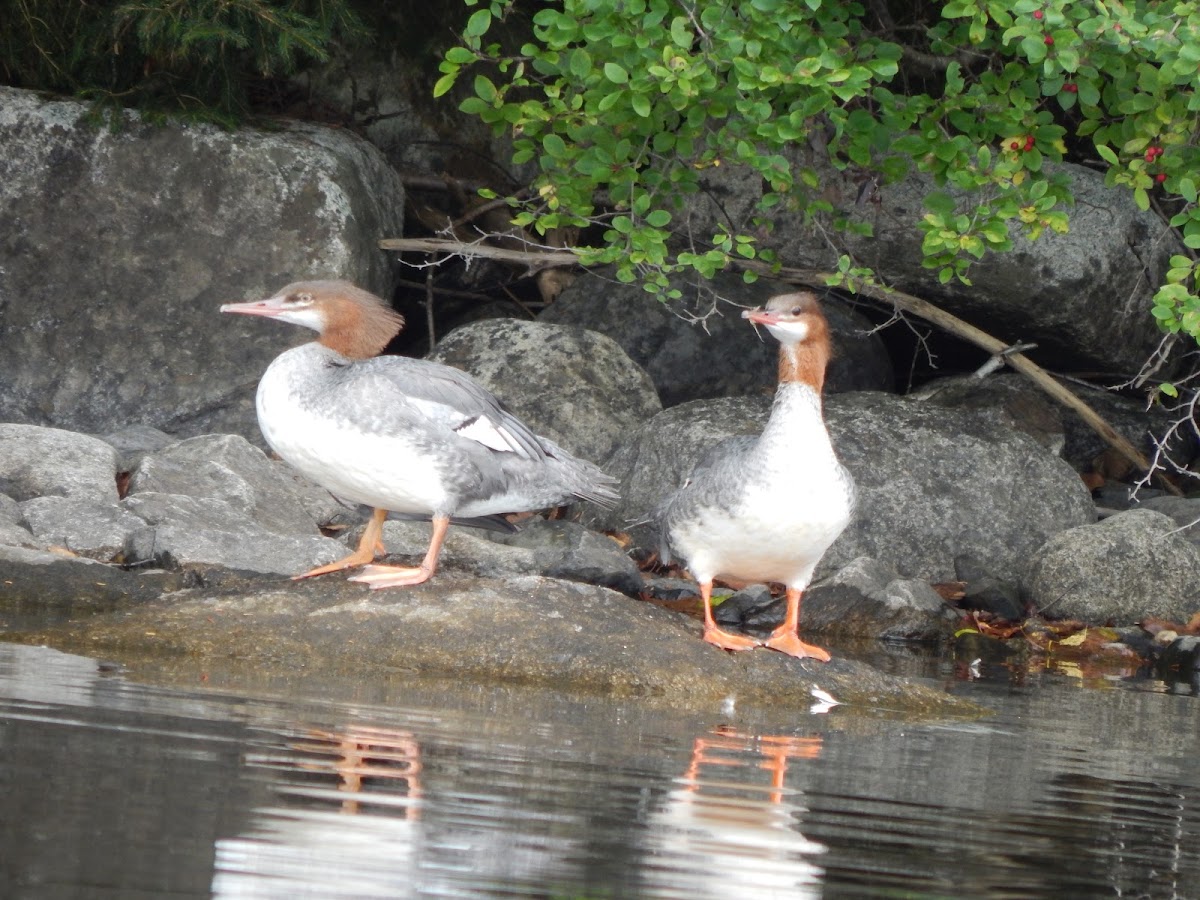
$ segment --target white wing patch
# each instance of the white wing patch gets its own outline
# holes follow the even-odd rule
[[[480,416],[468,420],[454,429],[460,436],[477,442],[494,450],[502,452],[514,452],[520,448],[504,429],[485,416]]]

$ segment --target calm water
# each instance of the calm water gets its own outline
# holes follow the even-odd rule
[[[1168,693],[1155,682],[985,670],[974,682],[939,673],[948,688],[997,710],[983,720],[918,722],[845,706],[788,717],[740,709],[688,711],[525,690],[342,681],[180,670],[141,673],[159,686],[140,684],[89,659],[38,648],[0,645],[0,898],[320,897],[789,898],[820,897],[1200,897],[1200,698]]]

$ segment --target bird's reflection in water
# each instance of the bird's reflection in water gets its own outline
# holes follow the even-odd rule
[[[796,761],[818,759],[822,749],[822,738],[749,734],[722,727],[695,738],[689,766],[658,810],[651,814],[649,844],[653,858],[646,870],[656,896],[721,897],[818,897],[823,870],[811,860],[827,850],[822,844],[806,839],[797,828],[805,810],[797,793],[785,784],[789,766]]]
[[[393,802],[398,793],[409,801],[403,805],[404,818],[419,819],[421,795],[421,762],[419,745],[411,734],[400,730],[362,726],[355,726],[343,732],[309,731],[309,738],[290,743],[290,749],[300,758],[288,760],[297,769],[336,777],[338,790],[347,795],[341,805],[342,812],[353,813],[359,812],[364,801],[371,802],[373,798],[363,793],[382,786]]]
[[[216,842],[216,872],[212,886],[214,897],[410,897],[414,855],[420,843],[422,796],[420,746],[411,733],[402,730],[356,725],[337,732],[309,729],[295,736],[281,752],[253,755],[247,763],[283,774],[276,788],[282,797],[295,800],[263,811],[250,833]]]

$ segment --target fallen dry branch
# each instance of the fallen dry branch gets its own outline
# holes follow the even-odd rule
[[[1013,350],[1009,345],[954,315],[914,295],[862,282],[851,288],[857,293],[916,316],[1003,359],[1008,365],[1025,376],[1056,401],[1074,412],[1119,454],[1143,472],[1153,472],[1150,461],[1131,443],[1085,402],[1024,354]],[[479,257],[526,265],[531,273],[548,268],[578,265],[581,258],[571,250],[513,250],[496,247],[480,242],[465,244],[452,240],[432,238],[382,239],[379,246],[385,250],[412,251],[463,257]],[[826,287],[836,273],[807,268],[785,267],[775,270],[754,261],[735,261],[736,265],[765,275],[814,287]],[[1167,479],[1161,478],[1162,487],[1177,496],[1183,492]]]
[[[422,252],[446,257],[483,258],[527,266],[531,274],[547,268],[574,266],[580,264],[580,257],[571,250],[546,250],[540,249],[516,250],[493,246],[482,242],[463,243],[458,241],[439,238],[394,238],[380,240],[379,247],[385,250]]]

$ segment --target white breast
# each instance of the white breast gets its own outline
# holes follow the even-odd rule
[[[737,502],[726,507],[703,506],[698,515],[672,526],[671,542],[699,580],[722,575],[754,582],[775,581],[802,588],[807,585],[821,557],[850,521],[854,500],[853,482],[836,457],[821,415],[819,395],[806,386],[794,385],[780,391],[769,423],[754,449],[738,462]]]
[[[429,455],[421,452],[402,431],[378,427],[358,427],[351,416],[335,420],[318,415],[304,400],[304,389],[311,386],[296,370],[302,359],[288,358],[297,351],[290,351],[273,362],[260,382],[256,399],[259,424],[267,443],[285,460],[311,480],[345,500],[395,511],[426,514],[444,507],[446,499],[441,473]]]

